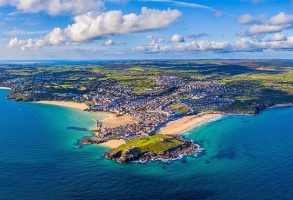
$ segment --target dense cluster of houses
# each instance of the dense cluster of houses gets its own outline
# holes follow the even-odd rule
[[[185,79],[172,75],[154,76],[146,77],[147,80],[154,83],[152,88],[145,88],[139,92],[133,92],[134,86],[125,84],[121,84],[116,80],[109,79],[101,81],[95,86],[91,86],[93,89],[82,92],[76,92],[73,90],[67,90],[66,95],[61,89],[55,88],[55,90],[48,86],[53,81],[54,85],[65,83],[67,76],[55,77],[45,74],[36,76],[25,76],[15,77],[5,80],[5,85],[13,87],[11,97],[26,97],[30,100],[57,100],[78,101],[87,103],[89,107],[88,111],[103,111],[116,113],[118,115],[129,115],[136,119],[138,123],[129,124],[118,127],[112,128],[100,122],[97,122],[97,132],[101,140],[116,138],[125,139],[131,139],[135,137],[154,133],[158,128],[171,120],[184,115],[196,113],[208,109],[215,109],[232,104],[235,101],[229,97],[239,93],[238,90],[219,84],[216,79]],[[179,113],[173,110],[170,106],[173,102],[178,102],[187,108],[187,113]],[[80,81],[84,81],[87,79],[83,78],[84,79],[71,83],[77,87]],[[6,75],[0,74],[0,78]]]

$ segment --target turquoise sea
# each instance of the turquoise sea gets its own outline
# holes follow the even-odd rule
[[[75,149],[79,138],[91,135],[83,129],[93,127],[93,118],[99,118],[100,116],[72,109],[48,105],[14,102],[4,99],[9,90],[0,90],[0,200],[12,200],[91,199],[149,199],[161,199],[240,200],[293,200],[293,108],[268,109],[258,116],[227,116],[218,121],[206,124],[191,131],[185,136],[202,144],[207,153],[199,158],[188,157],[169,163],[155,162],[144,164],[135,163],[123,165],[104,159],[102,155],[108,149],[95,145],[90,145]]]

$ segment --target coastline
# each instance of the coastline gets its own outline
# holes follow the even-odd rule
[[[101,120],[105,125],[105,127],[110,128],[114,128],[122,126],[126,126],[126,125],[138,123],[138,122],[136,119],[129,115],[117,116],[116,114],[109,112],[102,112],[100,113],[104,113],[104,118],[105,119]],[[112,149],[114,149],[122,145],[122,144],[126,144],[125,140],[121,139],[113,139],[106,142],[100,143],[99,145]],[[99,133],[94,133],[94,135],[99,135]]]
[[[84,110],[88,108],[88,106],[84,103],[69,102],[63,101],[37,101],[39,102],[34,102],[38,104],[43,104],[52,105],[66,107],[82,110]]]
[[[0,86],[0,89],[6,90],[10,90],[12,89],[8,87],[4,87]]]
[[[284,108],[289,107],[293,107],[293,103],[290,103],[286,104],[277,104],[273,106],[269,107],[269,109],[278,108]]]
[[[102,120],[106,125],[107,127],[111,127],[111,128],[129,124],[137,123],[137,120],[132,117],[128,115],[120,116],[116,116],[116,114],[109,112],[97,112],[102,114],[104,119]],[[69,102],[63,101],[39,101],[34,103],[41,104],[54,105],[56,106],[67,107],[76,109],[85,111],[84,110],[88,109],[88,106],[84,103]],[[114,139],[103,143],[100,143],[99,145],[112,149],[119,147],[121,145],[126,143],[124,140],[120,139]]]
[[[124,144],[126,144],[125,140],[121,139],[112,139],[114,140],[110,140],[106,142],[98,144],[98,145],[112,149],[114,149]]]
[[[184,133],[195,127],[200,126],[205,123],[216,121],[228,113],[216,112],[205,112],[197,115],[186,116],[169,122],[164,126],[160,128],[157,132],[157,134],[170,135],[176,135]],[[100,112],[105,118],[101,121],[109,128],[113,128],[127,125],[131,124],[138,123],[136,119],[129,115],[118,116],[114,113],[110,112]],[[84,103],[80,103],[60,101],[40,101],[35,103],[53,105],[57,106],[68,107],[80,110],[85,110],[89,107]],[[100,143],[99,145],[110,149],[114,149],[126,143],[124,139],[113,139],[106,142]],[[293,104],[278,104],[269,108],[291,107]],[[0,89],[11,89],[4,87],[0,87]],[[239,115],[245,115],[244,113]],[[234,115],[236,114],[231,114]]]
[[[197,126],[199,126],[205,123],[217,120],[224,116],[222,113],[201,113],[203,114],[196,115],[186,116],[173,121],[171,121],[168,123],[158,131],[158,134],[175,135],[179,134],[184,133],[189,130]]]

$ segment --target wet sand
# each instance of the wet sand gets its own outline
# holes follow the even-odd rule
[[[114,140],[110,140],[104,143],[99,144],[101,145],[112,149],[119,147],[121,145],[127,143],[122,139],[112,139]]]

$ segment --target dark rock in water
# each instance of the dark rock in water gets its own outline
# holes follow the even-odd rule
[[[96,137],[86,137],[88,138],[83,138],[79,141],[83,144],[99,144],[107,141],[105,140],[103,140]]]
[[[65,129],[74,130],[87,132],[90,131],[86,128],[74,127],[68,127]]]
[[[223,149],[219,151],[218,152],[216,155],[211,158],[212,159],[225,159],[234,160],[236,158],[235,149],[231,147],[232,148]]]
[[[182,164],[183,163],[187,163],[188,162],[186,158],[185,157],[181,159]]]

